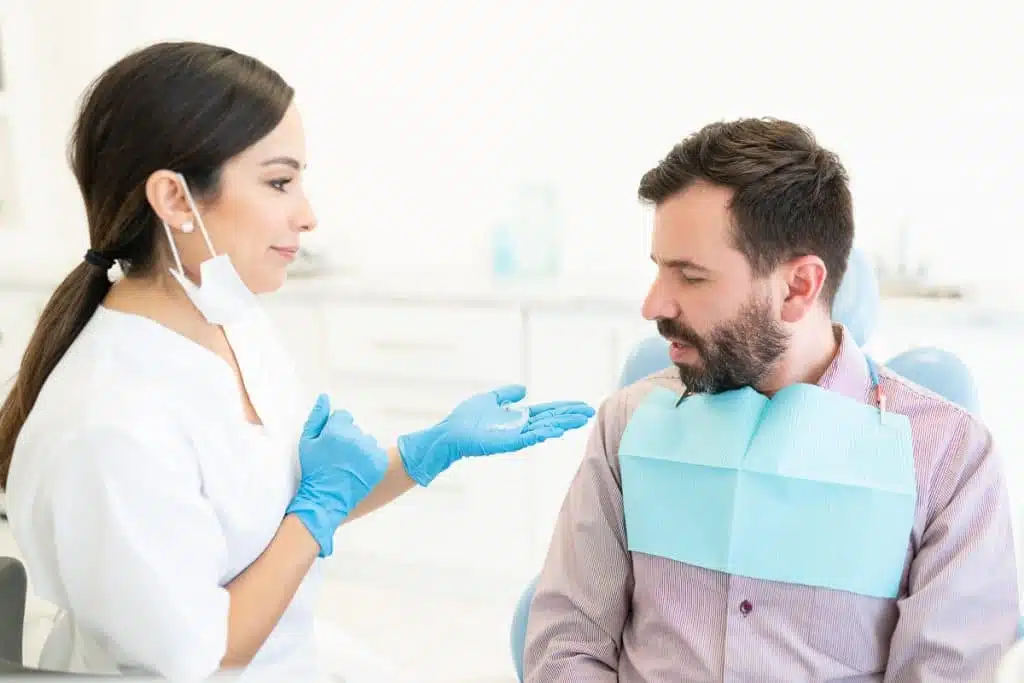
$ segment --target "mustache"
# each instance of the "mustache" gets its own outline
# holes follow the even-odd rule
[[[703,347],[703,340],[692,330],[686,327],[678,319],[658,319],[656,322],[657,330],[662,337],[681,341],[695,347],[700,351]]]

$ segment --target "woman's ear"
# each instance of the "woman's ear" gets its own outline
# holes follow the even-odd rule
[[[194,218],[179,177],[174,172],[167,170],[159,170],[154,172],[148,177],[145,187],[147,200],[159,219],[166,223],[169,227],[187,232],[191,231]]]

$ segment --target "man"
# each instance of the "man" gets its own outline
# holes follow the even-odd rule
[[[679,143],[640,183],[639,196],[656,207],[652,254],[658,272],[642,311],[668,341],[674,367],[613,394],[600,409],[582,464],[565,499],[530,613],[524,663],[528,683],[728,681],[884,681],[892,683],[986,680],[1016,635],[1018,597],[1009,500],[990,434],[977,418],[868,360],[844,328],[831,323],[830,309],[853,243],[854,221],[847,176],[837,156],[820,147],[808,130],[789,122],[757,119],[712,124]],[[782,420],[782,405],[799,406],[799,411]],[[691,415],[685,429],[671,423]]]

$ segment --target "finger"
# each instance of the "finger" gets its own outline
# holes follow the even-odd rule
[[[504,446],[497,452],[504,453],[509,453],[525,449],[538,444],[550,438],[557,438],[563,435],[565,431],[555,426],[544,426],[537,429],[532,429],[517,436],[515,440]]]
[[[520,450],[531,447],[538,444],[543,441],[545,437],[540,436],[535,432],[527,432],[518,437],[514,450]]]
[[[526,386],[516,384],[502,386],[490,392],[495,396],[498,405],[503,405],[511,402],[515,402],[523,399],[526,394]]]
[[[564,435],[564,430],[555,426],[547,425],[537,429],[533,429],[523,434],[520,441],[528,441],[531,446],[553,438],[558,438]]]
[[[546,417],[554,415],[573,414],[580,414],[592,417],[596,412],[593,408],[584,402],[572,401],[558,401],[533,405],[529,408],[531,417]]]
[[[341,409],[336,411],[332,414],[331,419],[334,422],[344,424],[354,424],[354,416],[347,410]]]
[[[503,445],[499,452],[504,453],[509,453],[516,452],[535,445],[544,440],[544,436],[536,432],[525,432],[518,435],[512,440]]]
[[[358,440],[359,443],[367,452],[375,450],[380,448],[378,441],[373,435],[363,432],[362,433]]]
[[[585,426],[589,421],[590,418],[584,415],[574,414],[550,416],[532,419],[528,424],[528,431],[544,428],[556,428],[564,430],[575,429]]]
[[[330,417],[330,402],[329,397],[325,394],[320,394],[304,425],[301,436],[305,439],[309,439],[316,438],[320,434]]]
[[[321,434],[326,436],[329,435],[333,438],[350,442],[358,436],[360,432],[357,427],[353,427],[354,421],[352,416],[347,410],[339,410],[332,413]]]

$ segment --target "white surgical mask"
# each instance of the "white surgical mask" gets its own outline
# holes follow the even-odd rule
[[[217,254],[214,248],[184,177],[179,172],[178,177],[181,182],[187,200],[195,218],[195,222],[211,254],[211,258],[200,263],[200,284],[196,285],[186,276],[170,227],[162,222],[178,269],[171,268],[170,272],[181,285],[189,298],[204,317],[212,324],[223,325],[236,321],[246,313],[255,302],[255,296],[243,282],[227,254]]]

